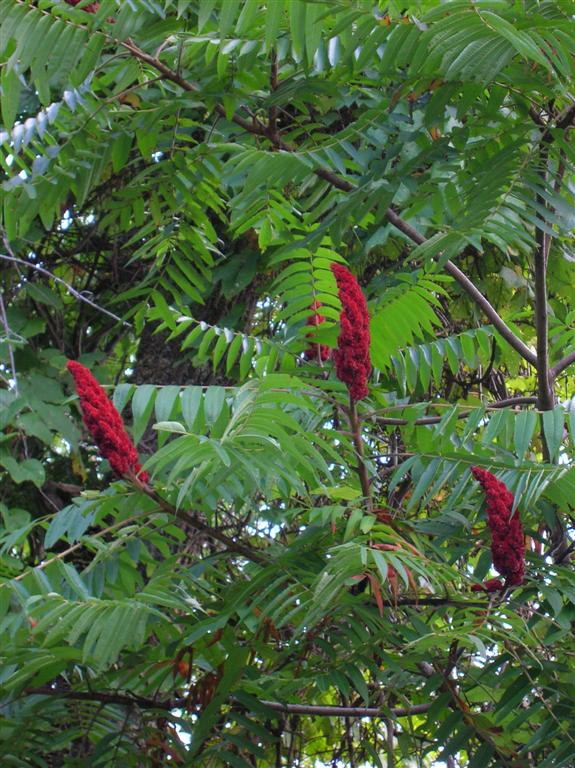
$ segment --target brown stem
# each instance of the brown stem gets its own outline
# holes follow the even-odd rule
[[[345,739],[347,748],[349,764],[350,768],[356,768],[355,763],[351,722],[349,716],[345,714],[344,719]],[[342,695],[341,698],[345,709],[349,709],[346,697]]]
[[[566,108],[563,113],[558,116],[556,123],[556,127],[559,129],[566,129],[571,127],[575,119],[575,103]],[[547,130],[550,136],[551,127],[548,127]]]
[[[535,228],[536,246],[534,254],[535,312],[535,319],[537,338],[537,359],[538,407],[540,411],[551,411],[555,404],[553,381],[549,365],[548,314],[547,267],[551,239],[540,226]],[[568,547],[560,516],[556,514],[554,523],[551,528],[550,545],[551,551],[561,553]],[[539,170],[542,186],[546,184],[548,172],[547,165],[551,135],[543,131],[540,158],[541,166]],[[542,448],[542,458],[547,464],[551,459],[550,452],[544,429],[543,414],[540,415],[540,432]],[[544,208],[548,208],[544,198],[538,194],[536,198],[538,204]]]
[[[550,368],[549,372],[549,376],[552,382],[553,381],[569,366],[575,363],[575,351],[573,351],[557,362],[554,366]]]
[[[14,352],[11,340],[12,333],[9,324],[2,293],[0,293],[0,321],[4,329],[7,347],[14,390],[15,395],[19,395],[18,382],[18,377],[15,362]]]
[[[134,44],[131,40],[120,43],[124,48],[137,58],[155,68],[166,79],[180,86],[184,91],[197,93],[198,89],[195,85],[187,80],[178,73],[172,70],[158,59],[144,51]],[[236,124],[250,133],[262,136],[267,136],[267,128],[258,120],[247,120],[236,114],[233,114],[231,119]],[[226,113],[223,105],[216,105],[215,111],[220,116],[226,118]]]
[[[370,483],[364,459],[364,454],[363,441],[361,435],[361,423],[358,415],[356,403],[350,395],[350,401],[348,413],[349,414],[350,428],[357,458],[357,472],[359,477],[363,495],[367,502],[367,507],[370,511],[372,506]]]
[[[0,585],[0,589],[4,587],[9,587],[13,582],[20,581],[27,577],[32,571],[40,571],[45,569],[55,562],[63,560],[70,554],[85,546],[85,542],[81,540],[50,558],[34,566],[33,569],[24,571],[10,580],[3,581]],[[142,518],[142,514],[137,514],[113,524],[95,533],[91,534],[91,539],[99,538],[117,529],[127,525]]]
[[[82,294],[77,291],[68,283],[48,270],[38,265],[19,258],[13,255],[0,254],[1,260],[24,266],[32,270],[48,277],[52,280],[61,285],[76,299],[87,304],[96,310],[108,316],[127,327],[131,327],[131,324],[121,318],[108,310],[92,301]]]
[[[547,264],[550,239],[541,228],[536,228],[536,247],[534,255],[535,309],[535,317],[537,337],[537,370],[538,392],[538,408],[543,411],[550,410],[554,407],[554,397],[550,379],[549,360],[548,327],[547,282]],[[544,205],[545,201],[538,195],[537,200],[540,205]],[[548,454],[545,460],[549,459]]]
[[[510,329],[487,299],[472,282],[452,261],[448,260],[444,266],[445,271],[452,276],[472,299],[483,311],[502,336],[526,361],[535,366],[537,362],[536,355]],[[417,230],[405,221],[391,208],[386,211],[386,216],[391,223],[411,240],[418,245],[425,243],[427,239]]]
[[[487,600],[483,601],[475,600],[458,600],[447,597],[423,597],[401,598],[390,600],[383,599],[384,606],[395,608],[403,606],[411,606],[415,607],[430,606],[449,606],[463,609],[476,608],[485,609],[488,604]]]
[[[372,707],[351,707],[323,705],[291,704],[285,704],[277,702],[262,700],[260,703],[271,709],[292,714],[334,717],[384,717],[384,712],[380,708]],[[426,703],[404,707],[393,708],[390,710],[395,717],[400,717],[424,713],[431,707],[431,703]]]
[[[386,718],[385,722],[386,732],[387,760],[387,764],[388,768],[395,768],[396,763],[395,759],[394,738],[395,730],[393,722],[390,718]]]
[[[548,344],[548,317],[546,276],[547,268],[547,238],[541,229],[536,230],[536,240],[537,244],[534,256],[535,302],[535,315],[537,338],[537,359],[538,410],[543,411],[553,410],[554,405],[554,398],[550,378]],[[541,413],[541,438],[543,459],[546,463],[550,461],[550,454],[543,428],[543,417]]]
[[[533,396],[519,396],[507,398],[491,403],[487,406],[487,410],[504,408],[511,406],[534,404],[537,402],[537,398]]]
[[[270,137],[273,144],[277,145],[282,141],[277,126],[278,109],[276,105],[269,107],[268,116],[268,128]],[[278,87],[278,64],[277,53],[275,49],[272,49],[270,56],[271,60],[270,75],[270,92],[272,93],[276,91]]]
[[[422,662],[418,665],[424,676],[429,678],[435,674],[440,674],[442,681],[439,687],[449,695],[451,699],[450,705],[452,709],[458,710],[461,714],[463,721],[473,729],[477,738],[482,742],[488,743],[499,760],[498,765],[505,766],[512,768],[517,768],[524,764],[517,760],[517,756],[515,752],[510,752],[499,747],[491,735],[485,728],[478,724],[473,713],[466,702],[462,697],[457,689],[456,685],[445,673],[437,663]]]
[[[130,477],[128,478],[141,490],[152,499],[165,511],[178,519],[183,521],[191,527],[208,537],[222,543],[228,550],[241,555],[250,561],[262,564],[267,563],[265,556],[250,546],[238,542],[198,519],[196,515],[176,508],[166,500],[159,495],[155,490],[145,483],[142,483],[138,478]]]
[[[575,352],[572,352],[564,357],[549,370],[549,379],[552,386],[560,373],[566,368],[575,362]],[[566,163],[563,150],[561,150],[559,164],[554,185],[554,191],[557,196],[560,192],[562,183],[566,168]],[[548,249],[546,255],[548,258]]]
[[[377,417],[377,423],[382,426],[397,426],[408,425],[418,426],[435,424],[440,422],[445,417],[441,416],[427,416],[411,421],[405,418],[395,417]],[[538,398],[534,396],[518,396],[491,403],[486,406],[486,410],[495,410],[510,406],[533,404],[538,403]],[[471,414],[471,409],[460,412],[457,416],[458,419],[466,418]]]
[[[190,703],[186,697],[178,697],[161,700],[156,700],[131,694],[114,693],[91,691],[84,692],[60,689],[48,686],[25,689],[26,695],[43,695],[77,700],[98,701],[104,704],[115,704],[127,706],[136,706],[142,709],[149,709],[172,710],[185,707]],[[306,715],[328,717],[384,717],[386,713],[379,708],[371,707],[351,707],[305,704],[286,704],[274,701],[260,700],[260,704],[272,710],[293,715]],[[425,713],[431,707],[431,703],[423,703],[410,706],[393,708],[386,711],[392,713],[394,717],[403,717]]]

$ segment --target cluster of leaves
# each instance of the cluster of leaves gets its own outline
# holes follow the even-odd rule
[[[575,411],[572,405],[574,168],[572,146],[575,22],[563,2],[425,1],[410,5],[359,0],[103,0],[95,4],[45,0],[0,0],[0,281],[0,633],[0,760],[3,765],[204,766],[437,765],[554,767],[572,765],[575,580],[569,557],[573,538]],[[305,360],[309,342],[336,347],[341,306],[330,265],[343,262],[357,275],[371,309],[371,394],[354,410],[330,360]],[[139,448],[151,486],[114,479],[83,424],[65,363],[80,358],[107,388]],[[493,572],[482,497],[470,467],[487,467],[509,486],[526,533],[527,577],[523,586],[495,596],[470,591]],[[538,371],[550,366],[554,405],[545,405]],[[543,294],[550,325],[549,339],[531,304]],[[312,329],[305,323],[316,301],[325,320]],[[538,254],[546,257],[546,286],[534,266]]]

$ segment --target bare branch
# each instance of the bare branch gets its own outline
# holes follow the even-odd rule
[[[556,123],[556,127],[559,129],[564,129],[568,128],[572,126],[575,119],[575,102],[565,109],[563,113],[558,116]]]
[[[13,255],[0,254],[0,259],[5,261],[24,266],[46,276],[65,287],[68,292],[76,299],[90,306],[99,312],[104,314],[127,327],[131,327],[131,324],[121,318],[110,311],[102,307],[91,300],[75,289],[68,283],[41,266],[17,257]]]
[[[524,360],[537,368],[537,356],[509,327],[503,320],[488,300],[477,288],[469,278],[449,259],[444,266],[445,271],[452,276],[472,299],[483,311],[500,334],[509,344],[512,348],[516,350]]]
[[[405,418],[397,417],[377,417],[377,423],[382,426],[400,426],[404,425],[421,426],[439,423],[445,417],[441,416],[427,416],[411,421]],[[510,406],[511,407],[521,405],[529,405],[537,403],[538,398],[535,396],[518,396],[491,403],[486,406],[486,410],[495,410]],[[469,416],[472,409],[470,407],[457,415],[458,420]]]
[[[106,704],[115,704],[146,709],[172,710],[186,707],[189,702],[185,697],[177,697],[165,700],[156,700],[131,694],[114,693],[91,691],[84,692],[60,689],[48,686],[34,688],[29,688],[24,692],[28,695],[44,695],[74,700],[97,701]],[[330,706],[307,704],[286,704],[273,701],[261,700],[260,704],[272,710],[289,714],[334,717],[384,717],[390,713],[395,717],[403,717],[426,712],[431,707],[431,703],[418,704],[407,707],[398,707],[385,710],[373,707],[358,707]]]
[[[550,410],[554,407],[554,396],[550,378],[549,363],[548,323],[547,282],[547,265],[550,243],[550,239],[541,227],[536,227],[535,235],[536,239],[536,246],[534,254],[535,308],[535,318],[537,341],[537,362],[538,408],[543,411]],[[541,172],[542,181],[545,185],[547,154],[545,145],[541,153],[541,161],[543,165]],[[546,207],[546,200],[537,194],[537,201],[540,206]],[[547,450],[545,438],[542,436],[544,448],[544,455]],[[548,455],[544,456],[545,461],[549,459]]]
[[[65,549],[52,557],[23,572],[9,580],[3,581],[0,585],[0,590],[4,587],[9,587],[14,582],[21,581],[35,571],[41,571],[45,569],[55,562],[64,560],[69,555],[85,546],[86,542],[83,539]],[[92,539],[100,538],[115,530],[126,526],[142,518],[142,514],[137,514],[115,523],[95,533],[91,534]]]
[[[336,717],[383,717],[390,712],[396,717],[400,717],[424,713],[431,707],[431,703],[420,704],[409,707],[392,708],[387,710],[383,710],[375,707],[355,707],[312,705],[306,704],[285,704],[272,701],[262,700],[260,703],[273,710],[291,714]]]
[[[10,363],[11,371],[11,376],[14,383],[14,392],[18,395],[18,383],[13,346],[11,342],[11,330],[9,326],[5,305],[2,293],[0,293],[0,320],[6,336],[6,341]]]
[[[560,361],[550,368],[549,373],[551,380],[555,380],[559,375],[564,370],[575,362],[575,351],[573,351],[560,360]]]
[[[207,537],[218,541],[224,545],[226,549],[241,555],[250,561],[262,564],[267,562],[266,557],[260,552],[254,548],[235,540],[216,529],[201,521],[196,515],[176,508],[160,496],[156,491],[146,484],[142,483],[138,478],[129,476],[129,479],[141,490],[152,499],[165,511],[176,518],[181,520],[193,528]]]
[[[366,500],[368,510],[370,510],[372,505],[371,500],[371,496],[370,483],[364,458],[364,454],[363,443],[361,433],[361,423],[358,416],[356,403],[350,395],[349,407],[348,412],[351,433],[355,449],[357,461],[357,472],[359,477],[363,495]]]

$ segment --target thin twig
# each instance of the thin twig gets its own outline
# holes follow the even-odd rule
[[[344,730],[346,746],[347,746],[348,758],[350,768],[356,768],[353,744],[352,726],[349,715],[344,715]],[[342,701],[345,708],[350,709],[346,698],[342,693],[341,695]]]
[[[0,254],[0,259],[12,263],[22,265],[48,277],[58,283],[64,286],[71,295],[78,300],[87,304],[96,310],[108,316],[127,327],[131,327],[131,324],[116,315],[110,311],[100,306],[76,290],[71,285],[48,270],[38,265],[12,255]]]
[[[281,138],[278,130],[277,123],[278,110],[275,104],[268,109],[268,120],[269,132],[273,143],[276,144],[281,141]],[[270,92],[272,93],[276,91],[278,87],[278,64],[277,53],[275,49],[272,49],[270,56]]]
[[[549,373],[549,377],[553,382],[564,370],[575,362],[575,350],[567,355],[550,368]]]
[[[536,247],[534,253],[535,315],[537,346],[537,364],[538,408],[542,411],[552,410],[554,406],[554,396],[549,374],[548,312],[547,281],[547,265],[550,239],[541,227],[536,227],[535,235],[536,241]],[[543,186],[546,184],[547,172],[546,168],[548,153],[547,143],[542,147],[540,159],[542,166],[539,172]],[[545,462],[549,460],[549,455],[546,440],[542,434],[543,453]],[[538,204],[546,209],[546,200],[538,194],[536,198]]]
[[[357,470],[363,494],[366,500],[368,510],[371,510],[371,492],[369,479],[364,459],[364,455],[363,442],[361,434],[361,424],[358,415],[356,403],[350,395],[350,401],[348,413],[351,433],[355,449],[357,461]]]
[[[30,569],[9,580],[0,583],[0,588],[7,586],[16,581],[22,580],[35,571],[40,571],[45,569],[55,562],[62,560],[69,555],[86,545],[85,540],[82,540],[71,546],[49,559],[44,561]],[[91,535],[90,538],[99,538],[117,529],[125,526],[141,518],[141,513],[115,523],[106,528],[99,531]]]
[[[461,696],[454,682],[444,674],[445,671],[435,662],[431,664],[427,662],[420,662],[418,665],[425,677],[429,678],[438,673],[442,679],[440,686],[442,690],[449,694],[451,700],[450,704],[452,709],[460,711],[463,722],[474,730],[476,736],[480,741],[488,744],[492,749],[499,761],[497,765],[506,766],[510,766],[510,768],[517,768],[517,754],[500,747],[489,731],[476,721],[474,714]]]
[[[386,735],[387,757],[387,768],[395,768],[396,763],[395,760],[394,737],[395,730],[392,718],[385,718]]]
[[[293,704],[264,700],[260,700],[260,704],[272,710],[293,715],[305,715],[325,717],[348,717],[352,718],[373,717],[383,717],[390,712],[396,717],[403,717],[425,713],[431,707],[431,703],[418,704],[407,707],[401,707],[384,710],[374,707],[352,707],[305,704]],[[117,704],[125,706],[134,706],[144,709],[172,710],[188,706],[190,701],[182,696],[165,700],[156,700],[131,694],[114,693],[91,691],[85,692],[59,689],[48,686],[34,688],[26,688],[26,695],[43,695],[78,700],[99,701],[106,704]]]
[[[196,530],[208,537],[216,540],[223,544],[228,550],[241,555],[250,561],[262,564],[267,563],[267,559],[262,553],[251,547],[233,539],[199,520],[197,516],[191,513],[176,508],[161,496],[153,489],[148,485],[135,478],[130,476],[129,478],[141,490],[158,504],[163,510],[176,518],[181,520]]]
[[[13,388],[16,395],[18,395],[18,380],[13,347],[10,340],[11,336],[11,330],[9,325],[5,306],[2,293],[0,291],[0,320],[4,329],[6,337],[6,341],[11,369],[11,376],[13,383]]]
[[[445,416],[427,416],[411,421],[405,418],[393,417],[377,417],[377,423],[381,426],[400,426],[404,425],[419,426],[430,425],[439,423]],[[537,403],[538,398],[534,396],[521,396],[514,398],[508,398],[504,400],[492,403],[485,407],[487,411],[501,409],[505,407],[526,404],[533,404]],[[457,414],[457,419],[463,419],[469,417],[473,410],[470,408]]]

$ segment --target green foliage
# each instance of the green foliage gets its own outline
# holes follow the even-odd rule
[[[0,763],[9,766],[202,766],[445,765],[561,768],[573,764],[573,676],[575,451],[573,261],[575,155],[572,145],[575,28],[571,6],[561,2],[421,2],[409,5],[358,0],[142,0],[87,2],[0,0],[0,480]],[[352,410],[331,358],[306,354],[313,343],[336,349],[342,304],[330,266],[336,261],[348,265],[366,294],[371,318],[371,393]],[[85,428],[65,363],[79,358],[107,389],[139,449],[150,484],[115,478]],[[470,471],[474,465],[489,469],[511,489],[526,534],[526,581],[501,593],[471,590],[494,574],[484,499]],[[308,324],[314,301],[322,323]]]

